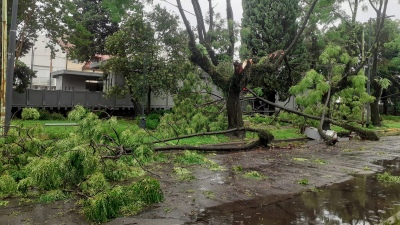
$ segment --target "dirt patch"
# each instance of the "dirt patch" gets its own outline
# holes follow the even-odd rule
[[[157,168],[148,168],[161,176],[160,180],[165,200],[137,216],[117,218],[107,223],[108,225],[133,224],[147,225],[174,224],[203,224],[197,217],[205,208],[235,202],[238,211],[247,206],[242,204],[243,201],[262,197],[267,200],[263,204],[270,204],[290,198],[306,190],[348,180],[353,174],[378,172],[384,168],[372,163],[380,160],[400,157],[400,139],[396,137],[385,137],[377,142],[353,140],[346,142],[340,142],[336,145],[328,147],[323,144],[314,142],[280,143],[273,148],[259,148],[251,151],[209,154],[208,158],[222,166],[223,170],[213,171],[203,166],[189,166],[185,168],[193,172],[195,179],[190,181],[179,181],[173,171],[173,165],[167,164],[159,164]],[[83,216],[70,210],[73,206],[66,208],[66,204],[55,204],[41,205],[32,211],[18,205],[0,209],[0,221],[5,224],[92,224],[84,220]],[[244,174],[248,172],[256,172],[266,178],[263,179],[246,178]],[[38,213],[44,216],[38,218]]]

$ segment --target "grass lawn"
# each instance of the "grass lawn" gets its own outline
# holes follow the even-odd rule
[[[277,129],[271,130],[271,131],[275,138],[275,140],[288,139],[297,138],[301,138],[305,137],[305,135],[300,133],[300,132],[299,128],[295,128],[286,126],[284,127],[279,128],[281,129]]]
[[[72,121],[64,120],[21,120],[17,119],[12,121],[12,125],[18,125],[26,128],[31,126],[38,125],[43,126],[45,137],[52,138],[62,138],[79,128],[76,126],[45,126],[45,124],[69,123],[73,123]],[[224,135],[214,135],[210,136],[203,136],[188,138],[177,141],[170,141],[169,144],[180,145],[192,145],[196,146],[206,144],[212,144],[233,141],[228,137]],[[298,128],[296,128],[289,126],[282,126],[278,128],[274,126],[267,126],[274,136],[276,140],[299,138],[305,137],[305,135],[301,134]],[[400,130],[400,116],[383,116],[383,127],[374,127],[368,128],[374,130],[385,130],[399,128]],[[133,126],[137,123],[133,120],[118,119],[116,129],[119,132],[128,129],[138,129],[137,126]],[[251,132],[246,132],[246,140],[256,139],[257,135]],[[338,132],[341,131],[345,131],[343,128],[333,125],[332,129]],[[157,140],[150,135],[149,135],[148,141]],[[258,128],[267,128],[262,126]]]

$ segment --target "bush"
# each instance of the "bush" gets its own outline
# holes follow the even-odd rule
[[[39,110],[40,115],[39,120],[66,120],[66,117],[60,113],[52,113],[46,110]]]
[[[90,112],[82,106],[78,105],[76,105],[73,110],[68,113],[68,119],[72,121],[79,121],[86,117],[86,115]]]
[[[22,111],[21,118],[24,120],[36,120],[40,118],[40,114],[38,110],[34,108],[24,108]]]
[[[45,110],[39,110],[39,114],[40,114],[39,120],[50,120],[51,116],[51,113],[49,111]]]
[[[158,126],[160,122],[160,116],[161,118],[160,114],[152,113],[150,114],[149,114],[146,120],[146,126],[148,129],[152,129],[152,130],[156,129],[157,125]]]

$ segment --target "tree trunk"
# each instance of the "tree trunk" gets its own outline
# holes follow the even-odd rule
[[[374,92],[373,96],[374,94],[375,99],[373,103],[372,102],[370,106],[371,114],[371,122],[373,126],[381,126],[381,120],[379,110],[379,102],[382,88],[381,87],[375,80],[373,83]]]
[[[276,102],[276,93],[277,95],[276,91],[269,91],[267,94],[267,100],[271,101],[272,102]],[[268,115],[270,116],[274,115],[275,111],[275,106],[269,105],[268,106],[268,112],[269,110]]]
[[[131,101],[134,107],[134,117],[141,116],[142,112],[142,107],[140,103],[141,102],[135,101],[132,99]]]
[[[322,102],[328,102],[325,107],[326,107],[327,111],[326,113],[325,111],[323,117],[328,118],[330,118],[330,104],[328,104],[330,101],[330,93],[328,94],[329,93],[325,94],[324,94]],[[324,130],[329,130],[331,129],[330,125],[331,125],[329,121],[324,119],[321,121],[322,125],[321,129]]]
[[[227,91],[227,97],[226,104],[228,120],[228,129],[243,127],[242,111],[240,101],[240,92],[241,94],[240,80],[235,79],[235,78],[239,78],[235,73],[232,78],[230,83],[229,88]],[[244,133],[243,131],[238,131],[234,133],[234,135],[239,137],[243,137]]]
[[[152,87],[148,86],[147,97],[147,111],[146,113],[147,115],[151,113],[151,88]]]
[[[383,108],[383,112],[381,112],[385,115],[388,115],[389,107],[388,98],[386,97],[387,93],[386,90],[384,90],[382,96]]]

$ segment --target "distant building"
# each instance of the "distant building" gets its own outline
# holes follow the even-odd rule
[[[27,66],[32,68],[35,71],[37,71],[36,76],[38,77],[33,78],[31,88],[34,89],[55,89],[56,85],[55,79],[51,79],[51,72],[65,69],[67,60],[67,54],[61,50],[60,46],[56,46],[56,55],[54,59],[51,59],[51,52],[50,48],[45,48],[49,40],[43,35],[39,35],[37,42],[35,44],[25,56],[18,59],[27,65]]]

